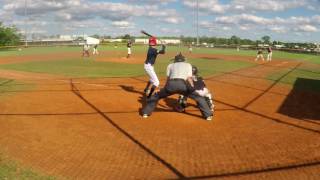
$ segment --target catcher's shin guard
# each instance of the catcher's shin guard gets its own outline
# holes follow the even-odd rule
[[[214,110],[214,106],[213,101],[211,97],[212,96],[206,96],[205,99],[211,110],[212,112]]]
[[[182,95],[180,95],[178,101],[179,106],[183,107],[181,108],[186,108],[187,104],[186,99],[186,97]]]

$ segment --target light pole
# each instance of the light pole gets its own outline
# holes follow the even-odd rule
[[[197,27],[196,26],[197,34],[197,46],[199,46],[199,2],[200,1],[196,0],[196,4],[197,8],[196,13]]]
[[[24,14],[25,16],[25,47],[29,46],[28,45],[27,40],[27,0],[25,0]]]

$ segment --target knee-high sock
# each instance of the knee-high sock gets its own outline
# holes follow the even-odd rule
[[[149,95],[147,96],[149,99],[155,90],[156,88],[156,86],[152,85]]]
[[[149,80],[144,90],[145,93],[149,88],[151,84],[151,82]]]

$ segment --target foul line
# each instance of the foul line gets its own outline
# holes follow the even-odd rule
[[[316,166],[320,165],[320,161],[314,160],[314,162],[299,163],[295,164],[290,164],[277,167],[271,167],[263,169],[255,169],[229,173],[210,175],[202,176],[198,176],[188,177],[188,179],[204,179],[213,178],[230,177],[234,176],[247,175],[256,174],[272,172],[277,171],[287,170],[299,168],[309,167]]]
[[[296,65],[296,66],[286,73],[279,78],[266,89],[260,94],[254,98],[242,107],[242,108],[246,108],[257,100],[265,94],[277,84],[285,77],[292,72],[298,67],[302,64],[300,63]]]

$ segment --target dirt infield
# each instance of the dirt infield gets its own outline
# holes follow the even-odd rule
[[[10,98],[3,99],[0,103],[0,145],[2,151],[23,164],[51,175],[75,179],[208,179],[212,178],[237,179],[320,179],[320,122],[319,111],[320,94],[294,91],[294,87],[277,83],[280,81],[268,81],[263,78],[267,73],[281,69],[288,69],[282,78],[301,65],[299,62],[274,61],[268,64],[258,64],[252,67],[211,77],[206,81],[210,89],[214,91],[216,109],[213,122],[207,122],[201,118],[194,102],[190,101],[186,113],[173,112],[176,96],[161,101],[153,115],[147,119],[141,119],[139,112],[144,102],[142,91],[147,79],[143,77],[127,78],[71,79],[46,75],[41,78],[35,73],[20,74],[12,71],[1,71],[0,75],[23,80],[18,86],[33,84],[34,88],[30,90],[0,92],[6,94],[11,94]],[[290,101],[290,97],[296,102],[306,102],[306,104],[284,104]],[[134,62],[141,63],[141,58],[137,58]],[[213,55],[208,58],[219,58]]]

